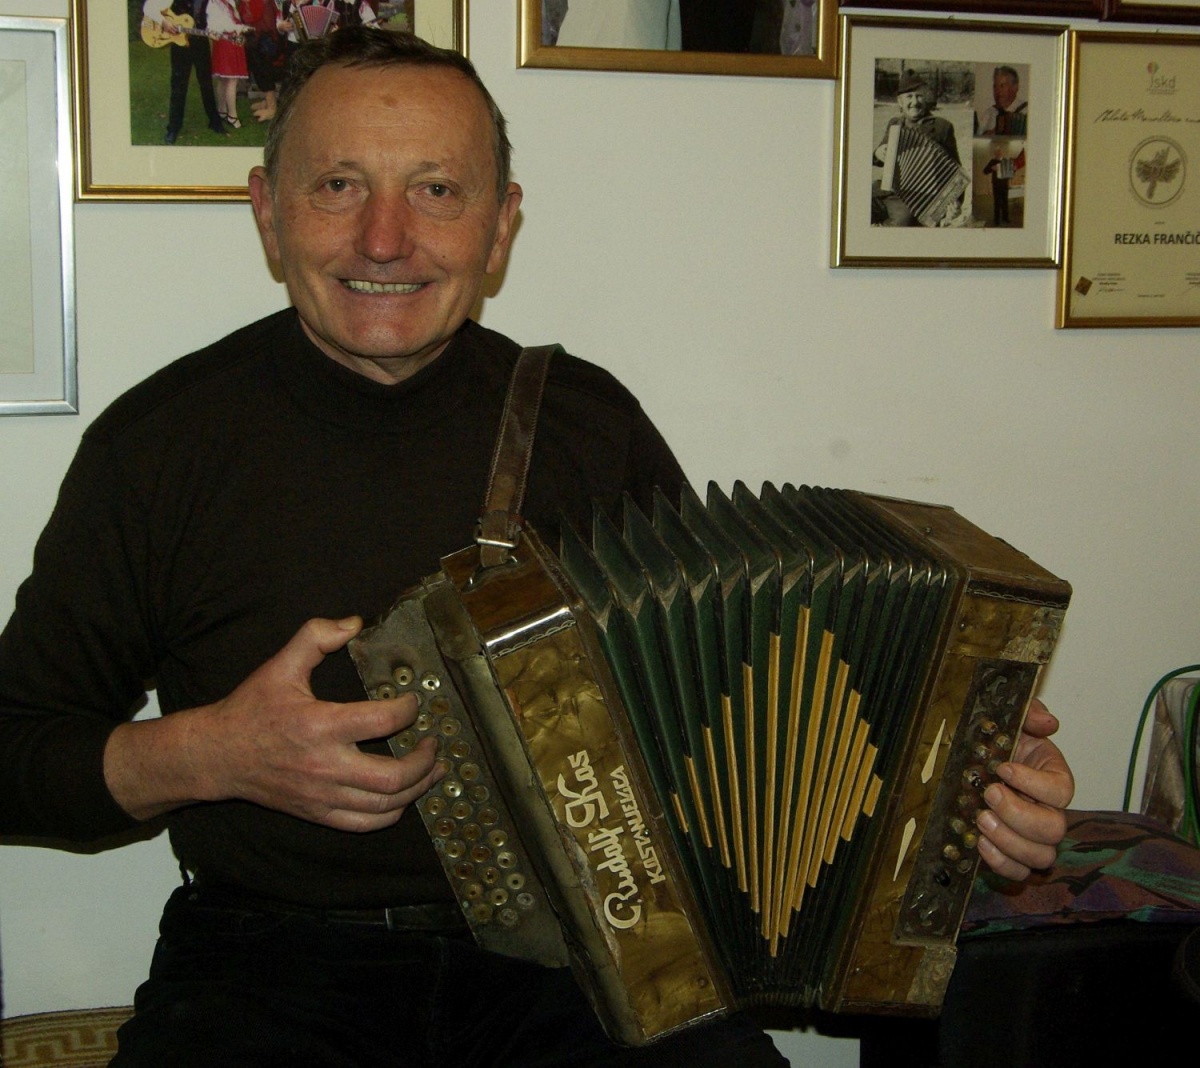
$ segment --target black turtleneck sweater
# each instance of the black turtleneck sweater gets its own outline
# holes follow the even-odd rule
[[[438,568],[439,557],[470,544],[480,508],[507,383],[519,346],[469,321],[439,358],[410,379],[392,387],[373,382],[330,360],[308,341],[293,310],[271,316],[166,367],[116,401],[86,431],[0,644],[0,833],[87,840],[122,831],[133,825],[103,785],[102,754],[106,738],[154,686],[163,714],[218,701],[276,652],[308,617],[380,616],[401,591]],[[362,835],[335,831],[245,802],[189,805],[167,817],[173,847],[186,868],[268,897],[316,906],[367,907],[449,898],[449,891],[420,820],[412,810],[394,828]],[[559,512],[585,527],[594,500],[610,508],[626,490],[647,507],[655,484],[675,497],[683,477],[669,450],[633,397],[606,372],[562,353],[551,363],[523,513],[553,546]],[[322,700],[360,700],[364,694],[346,650],[329,656],[313,673],[313,690]]]

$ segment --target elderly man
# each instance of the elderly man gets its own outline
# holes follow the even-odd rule
[[[897,115],[890,118],[874,152],[873,163],[881,168],[881,177],[872,182],[871,224],[889,226],[949,226],[964,222],[961,211],[969,179],[961,166],[954,126],[949,121],[933,114],[936,102],[932,87],[911,69],[902,76],[896,92]]]
[[[0,646],[0,743],[7,760],[0,787],[0,833],[94,839],[163,815],[186,876],[164,911],[159,945],[114,1066],[533,1064],[745,1065],[782,1063],[767,1035],[742,1016],[699,1025],[646,1050],[626,1050],[609,1042],[569,973],[491,955],[473,946],[420,821],[407,808],[442,774],[427,746],[396,760],[374,743],[411,723],[410,698],[367,702],[344,646],[406,586],[471,539],[517,345],[467,319],[487,275],[504,264],[522,191],[511,180],[504,120],[467,60],[405,36],[354,27],[301,49],[250,191],[265,250],[284,276],[293,305],[165,368],[120,399],[87,430]],[[593,505],[678,491],[683,479],[674,458],[633,397],[601,369],[561,354],[550,366],[524,512],[551,539],[560,513],[581,521]],[[981,822],[987,863],[1016,878],[1053,860],[1071,775],[1051,741],[1053,719],[1040,711]],[[149,678],[156,679],[162,718],[128,720]]]

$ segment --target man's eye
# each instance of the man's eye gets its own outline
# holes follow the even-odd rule
[[[426,187],[430,195],[436,198],[442,198],[451,195],[452,191],[449,186],[441,183],[431,183]]]
[[[329,191],[336,193],[343,192],[349,188],[349,184],[348,180],[341,178],[333,178],[326,181],[325,186]]]

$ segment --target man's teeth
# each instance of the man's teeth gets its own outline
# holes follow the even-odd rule
[[[371,293],[398,293],[403,294],[415,292],[422,287],[417,283],[381,283],[362,280],[347,279],[344,283],[348,288],[358,292]]]

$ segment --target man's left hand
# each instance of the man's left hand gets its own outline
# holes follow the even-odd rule
[[[981,859],[997,874],[1015,880],[1025,880],[1033,870],[1049,868],[1053,863],[1066,829],[1065,809],[1073,798],[1075,786],[1072,772],[1058,747],[1049,740],[1060,724],[1040,700],[1033,699],[1011,761],[1001,765],[996,772],[1003,782],[990,784],[984,795],[988,808],[980,813],[976,823],[981,833],[979,848]]]

